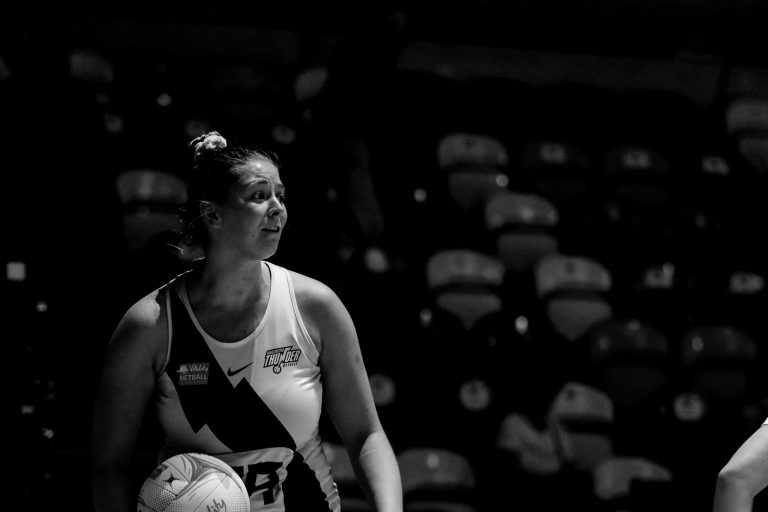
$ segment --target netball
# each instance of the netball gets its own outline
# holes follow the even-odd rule
[[[145,480],[139,492],[138,505],[138,512],[250,512],[249,495],[241,478],[229,465],[212,456],[195,453],[186,453],[173,456],[159,464]]]

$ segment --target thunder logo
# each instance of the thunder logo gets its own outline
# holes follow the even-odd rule
[[[282,366],[292,366],[297,364],[301,355],[301,349],[291,347],[290,346],[268,350],[265,355],[264,368],[272,366],[272,370],[275,374],[279,374],[282,370]]]

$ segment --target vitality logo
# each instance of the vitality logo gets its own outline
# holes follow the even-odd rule
[[[282,366],[293,366],[297,364],[301,355],[301,349],[290,346],[268,350],[265,355],[264,368],[272,366],[272,370],[275,374],[279,374],[282,370]]]
[[[197,363],[192,363],[180,364],[177,371],[178,377],[178,384],[181,386],[196,385],[203,385],[208,384],[210,362],[199,362]]]

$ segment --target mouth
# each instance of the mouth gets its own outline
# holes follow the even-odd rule
[[[280,233],[282,227],[278,226],[268,226],[261,229],[261,231],[264,231],[270,233],[277,234],[275,233]]]

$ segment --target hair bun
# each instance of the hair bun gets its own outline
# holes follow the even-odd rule
[[[190,142],[190,147],[194,148],[194,156],[195,160],[198,160],[203,152],[214,150],[227,147],[227,141],[221,134],[215,131],[212,131],[199,136]]]

